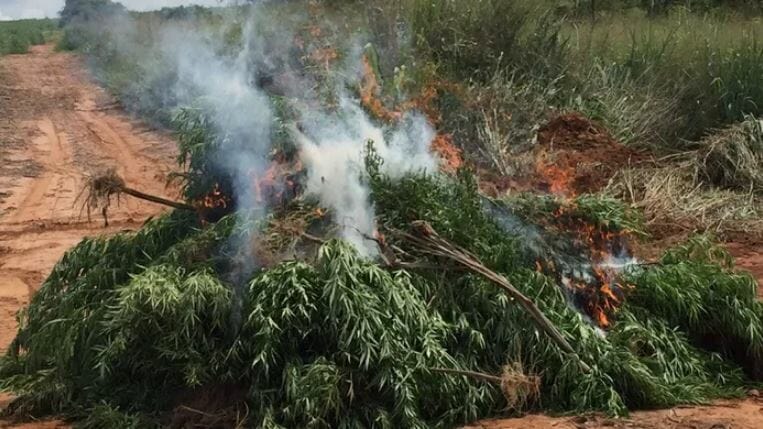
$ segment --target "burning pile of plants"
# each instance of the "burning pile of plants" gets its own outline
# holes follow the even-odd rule
[[[571,201],[530,195],[499,201],[480,196],[472,173],[462,169],[456,177],[413,172],[394,179],[383,173],[383,160],[368,146],[364,176],[377,211],[375,236],[364,237],[380,251],[376,257],[362,257],[353,245],[336,237],[337,226],[316,199],[300,193],[257,223],[235,212],[204,225],[192,211],[179,209],[147,224],[138,232],[85,240],[66,254],[20,318],[21,326],[13,347],[0,366],[2,386],[20,395],[8,411],[20,415],[66,414],[97,425],[109,420],[118,426],[169,423],[201,394],[220,389],[236,393],[225,405],[229,410],[198,410],[198,418],[216,415],[258,427],[421,427],[454,425],[512,410],[602,411],[621,416],[629,409],[698,402],[735,393],[751,377],[758,377],[763,344],[762,306],[756,301],[755,280],[734,271],[727,255],[702,238],[668,251],[657,264],[640,265],[624,256],[627,237],[639,231],[638,217],[612,200],[585,195]],[[239,259],[253,255],[232,243],[256,248],[258,266],[245,278]],[[629,259],[608,275],[596,272],[616,258]]]
[[[728,255],[701,236],[666,252],[658,262],[642,263],[630,252],[630,242],[644,235],[641,215],[615,200],[597,195],[522,194],[492,199],[480,193],[478,181],[449,137],[434,130],[433,119],[407,107],[394,111],[380,100],[379,82],[331,82],[332,54],[295,73],[289,56],[258,57],[286,40],[281,36],[253,48],[256,33],[240,37],[247,42],[238,58],[219,58],[224,49],[169,32],[163,38],[177,42],[162,58],[171,65],[178,103],[175,120],[183,172],[175,176],[184,190],[185,203],[167,202],[176,209],[133,232],[84,240],[65,255],[19,318],[20,328],[8,354],[0,360],[0,387],[18,396],[6,412],[19,416],[61,414],[84,421],[87,427],[148,427],[162,425],[220,427],[450,427],[486,417],[537,410],[561,412],[601,411],[622,416],[630,409],[692,403],[739,394],[746,383],[760,379],[763,350],[763,305],[756,300],[756,281],[734,270]],[[134,190],[113,173],[93,178],[85,201],[89,208],[107,208],[113,195],[149,196]],[[318,28],[307,28],[313,39],[299,39],[299,49],[327,49]],[[594,142],[611,144],[601,129],[584,129]],[[361,73],[372,73],[372,54],[364,53]],[[299,59],[312,62],[317,56],[300,51]],[[558,127],[581,121],[570,117]]]

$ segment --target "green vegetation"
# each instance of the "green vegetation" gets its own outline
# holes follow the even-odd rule
[[[675,2],[573,2],[536,5],[509,1],[405,0],[368,8],[367,2],[329,1],[307,14],[299,2],[270,3],[260,11],[262,20],[284,24],[276,32],[293,31],[301,42],[295,59],[274,57],[310,77],[319,101],[336,102],[328,66],[311,64],[302,50],[317,33],[342,61],[353,46],[349,36],[370,40],[378,55],[370,65],[380,75],[380,100],[392,108],[406,98],[421,100],[439,131],[452,134],[471,165],[512,176],[529,168],[537,128],[554,112],[576,110],[605,124],[623,143],[659,154],[681,152],[681,163],[623,170],[609,185],[606,196],[585,194],[569,200],[529,193],[491,200],[480,194],[476,172],[461,167],[455,175],[412,173],[394,179],[386,175],[370,141],[367,147],[363,184],[368,186],[384,248],[403,260],[365,260],[349,243],[333,238],[334,227],[311,198],[295,198],[256,223],[231,213],[211,224],[180,210],[149,222],[138,232],[85,240],[65,254],[20,318],[20,329],[8,355],[0,359],[0,388],[19,395],[7,412],[24,415],[64,414],[89,427],[147,427],[167,425],[191,401],[211,403],[198,414],[211,426],[350,428],[449,427],[514,411],[603,412],[620,417],[632,409],[672,406],[737,395],[763,372],[763,308],[754,279],[735,270],[729,255],[702,235],[666,251],[657,263],[630,266],[617,281],[630,286],[606,333],[573,306],[555,273],[541,269],[523,231],[550,231],[568,239],[558,218],[608,234],[645,237],[660,216],[696,222],[706,230],[720,221],[758,221],[761,169],[760,107],[763,103],[760,20],[740,16],[723,1],[696,2],[694,11],[673,6]],[[166,91],[178,76],[161,55],[150,49],[166,20],[177,20],[221,41],[218,55],[230,60],[245,42],[241,9],[163,11],[136,15],[129,46],[106,32],[105,17],[124,12],[107,1],[68,2],[66,43],[88,55],[99,78],[130,108],[177,131],[183,197],[194,204],[215,185],[234,197],[230,178],[217,168],[214,151],[224,138],[197,106],[180,105]],[[485,278],[414,246],[403,233],[424,220],[443,238],[465,250],[532,299],[574,348],[587,370],[538,330],[521,306]],[[270,93],[277,114],[276,140],[282,153],[293,149],[282,129],[298,100]],[[241,272],[242,257],[230,243],[245,241],[257,249],[257,265],[253,273]],[[520,218],[527,230],[508,232],[488,203]],[[222,390],[230,395],[217,406],[208,398]],[[757,4],[741,2],[736,6],[753,12]]]
[[[600,15],[594,22],[584,18],[559,16],[560,11],[541,7],[530,7],[530,3],[495,0],[465,3],[446,0],[412,1],[412,26],[419,44],[435,61],[445,73],[460,79],[466,77],[490,81],[498,70],[508,83],[520,82],[539,88],[553,87],[557,98],[548,101],[557,108],[578,110],[590,117],[601,121],[626,143],[656,145],[667,150],[682,149],[682,140],[695,140],[715,128],[742,120],[745,114],[759,115],[763,100],[759,82],[763,53],[763,46],[760,42],[763,26],[759,18],[732,14],[699,14],[676,9],[654,17],[635,9]]]
[[[331,20],[339,16],[361,29],[356,36],[374,41],[381,61],[379,65],[383,80],[395,81],[394,68],[406,64],[408,72],[402,88],[388,85],[385,90],[415,92],[434,76],[465,83],[469,90],[463,98],[442,106],[446,130],[454,133],[463,147],[482,147],[484,128],[495,127],[487,113],[504,117],[546,110],[575,110],[603,123],[623,143],[654,148],[667,153],[693,148],[693,143],[714,130],[743,120],[745,115],[760,116],[763,99],[759,77],[763,72],[763,22],[756,15],[748,17],[733,10],[706,12],[711,3],[692,2],[698,13],[681,8],[668,8],[655,16],[624,1],[618,8],[601,6],[595,22],[564,7],[541,3],[491,0],[474,2],[407,0],[363,8],[352,2],[333,2],[316,17]],[[118,52],[119,44],[102,36],[108,29],[70,25],[62,44],[87,51],[100,62],[100,77],[130,105],[159,106],[161,95],[150,93],[170,78],[156,64],[136,65],[134,59],[146,52]],[[185,20],[206,32],[225,31],[232,47],[237,46],[241,22],[225,12],[196,9],[140,14],[137,47],[148,45],[162,19]],[[119,8],[104,0],[68,8],[72,17],[123,13]],[[299,7],[288,4],[270,6],[263,14],[294,26]],[[527,145],[529,132],[543,118],[534,113],[529,119],[512,125],[520,135],[507,143],[513,147]],[[351,48],[339,30],[323,35],[340,51]],[[137,87],[131,83],[139,75],[157,81]],[[570,2],[586,12],[587,2]],[[408,34],[393,30],[403,25]],[[448,118],[449,108],[459,111]],[[515,94],[524,94],[519,105]],[[470,120],[457,121],[457,115]],[[493,94],[513,95],[499,98]],[[479,150],[468,155],[477,157]]]
[[[675,13],[657,18],[634,16],[615,17],[590,27],[577,26],[572,41],[574,62],[598,67],[604,75],[609,75],[593,93],[615,92],[609,100],[582,95],[584,112],[603,121],[628,142],[657,144],[669,150],[681,149],[680,140],[696,140],[713,129],[742,120],[746,114],[759,116],[763,93],[759,92],[758,78],[763,50],[760,39],[763,34],[763,24],[756,18],[699,16],[684,12]],[[627,99],[623,114],[634,114],[633,123],[650,124],[653,131],[651,142],[642,135],[627,132],[617,119],[617,99]],[[642,103],[656,104],[658,108],[638,109]],[[663,113],[663,121],[651,119],[657,113]]]
[[[109,0],[67,0],[63,9],[60,14],[61,24],[65,26],[74,23],[91,21],[95,22],[101,19],[106,18],[118,13],[123,13],[127,11],[120,3],[116,3]]]
[[[45,19],[39,20],[25,20],[0,22],[0,55],[13,54],[23,54],[27,52],[30,46],[43,44],[53,36],[57,28],[57,24],[55,20]]]
[[[763,74],[763,26],[758,3],[692,2],[692,10],[671,2],[598,2],[594,20],[589,14],[592,2],[573,2],[556,8],[544,3],[491,1],[471,2],[410,0],[415,51],[425,53],[439,78],[454,80],[462,85],[462,91],[441,90],[442,128],[453,135],[469,160],[505,174],[521,176],[532,162],[526,158],[536,130],[555,112],[576,111],[602,124],[621,142],[661,157],[668,155],[679,161],[634,167],[615,179],[615,194],[648,211],[655,227],[679,221],[684,231],[750,231],[763,237],[763,204],[757,182],[762,170],[759,141],[755,136],[755,119],[763,115],[760,78]],[[655,9],[639,8],[647,3],[662,6]]]
[[[744,378],[737,365],[753,365],[763,345],[761,318],[763,306],[754,299],[755,287],[751,278],[733,273],[725,255],[701,239],[665,254],[662,266],[638,268],[628,276],[639,287],[631,302],[619,311],[617,325],[604,337],[571,307],[553,279],[537,272],[519,255],[519,238],[503,233],[483,211],[471,175],[464,173],[457,179],[411,175],[397,182],[377,173],[371,156],[369,170],[383,231],[407,228],[411,220],[427,220],[448,239],[468,249],[535,299],[592,369],[586,374],[544,335],[538,335],[526,313],[493,285],[467,272],[448,269],[434,257],[419,254],[418,262],[443,269],[389,269],[359,257],[346,243],[332,240],[316,248],[314,256],[264,267],[240,290],[230,283],[225,241],[249,227],[231,217],[201,230],[193,218],[175,213],[152,222],[137,233],[85,241],[66,254],[21,318],[22,326],[11,353],[0,363],[1,385],[21,395],[11,410],[36,415],[52,412],[85,417],[91,427],[117,418],[158,424],[182,391],[243,385],[233,407],[246,403],[249,410],[247,424],[258,427],[448,427],[499,413],[504,407],[518,407],[501,387],[463,376],[439,373],[438,367],[500,375],[507,367],[523,377],[540,376],[539,394],[517,409],[543,408],[558,411],[601,410],[621,416],[629,408],[656,407],[704,401],[719,395],[734,395]],[[617,230],[622,214],[614,201],[581,202],[582,211]],[[391,233],[391,243],[411,256],[418,253],[408,243]],[[728,333],[707,344],[707,333]],[[556,204],[532,204],[538,211]],[[508,389],[523,389],[519,382]]]

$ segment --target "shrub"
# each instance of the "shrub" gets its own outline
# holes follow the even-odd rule
[[[46,41],[46,35],[50,33],[55,27],[55,21],[46,19],[38,20],[24,20],[4,22],[0,22],[0,55],[11,54],[22,54],[27,53],[30,46],[44,44]]]
[[[763,100],[757,77],[763,73],[761,69],[763,51],[758,40],[760,29],[755,20],[730,17],[703,16],[684,12],[678,12],[666,16],[651,18],[638,15],[617,15],[603,19],[592,25],[585,23],[566,29],[565,34],[570,34],[576,85],[583,101],[600,99],[605,102],[604,111],[617,112],[621,107],[630,112],[640,112],[644,106],[653,106],[654,117],[665,112],[663,121],[654,122],[648,115],[636,114],[645,118],[645,123],[656,125],[651,134],[659,134],[659,139],[648,138],[662,144],[668,149],[682,149],[682,140],[697,140],[710,130],[743,120],[745,114],[759,116]],[[596,68],[603,68],[609,81],[604,81],[608,87],[615,89],[611,96],[602,97],[597,85],[584,89],[591,78],[601,80]],[[623,120],[614,120],[613,125],[622,127]]]

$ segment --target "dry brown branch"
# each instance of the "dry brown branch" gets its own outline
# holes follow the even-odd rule
[[[210,428],[229,427],[237,429],[245,427],[250,411],[248,406],[244,401],[240,405],[236,405],[223,409],[216,413],[210,413],[187,406],[183,405],[179,406],[176,410],[183,411],[197,415],[199,419],[192,422],[192,427],[199,428]],[[245,407],[243,417],[241,411],[241,406]]]
[[[503,372],[501,378],[501,389],[507,401],[508,407],[512,409],[519,410],[523,408],[527,403],[540,396],[540,387],[541,381],[539,376],[535,375],[526,375],[523,370],[521,362],[513,362],[515,363],[503,366]]]
[[[525,296],[517,289],[503,276],[489,269],[482,264],[477,257],[466,250],[444,239],[426,222],[419,221],[412,223],[415,235],[400,231],[396,231],[395,233],[416,247],[419,251],[435,256],[449,259],[486,278],[501,288],[524,308],[538,327],[546,333],[561,349],[575,358],[584,372],[590,372],[590,366],[583,362],[563,335],[539,309],[534,302]]]
[[[322,245],[327,243],[327,240],[310,234],[306,232],[299,232],[299,235],[303,238],[309,241]]]
[[[108,226],[108,210],[114,197],[119,201],[122,194],[129,195],[136,198],[155,203],[182,210],[197,211],[194,206],[184,203],[170,200],[152,195],[127,187],[124,181],[117,173],[115,169],[111,168],[103,173],[89,178],[85,186],[77,198],[79,200],[84,196],[82,210],[87,210],[88,221],[92,211],[100,208],[106,226]]]

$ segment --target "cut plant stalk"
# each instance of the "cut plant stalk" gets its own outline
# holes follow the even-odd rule
[[[482,264],[477,257],[466,250],[442,238],[427,222],[417,221],[412,224],[414,231],[419,235],[417,236],[400,231],[395,232],[400,236],[422,251],[431,255],[447,258],[486,278],[503,289],[509,296],[517,301],[527,312],[538,327],[542,330],[564,351],[574,357],[583,372],[588,373],[592,370],[580,357],[558,329],[540,310],[533,301],[528,298],[517,289],[503,276],[489,269]]]
[[[101,208],[101,212],[105,222],[105,226],[108,226],[108,209],[110,206],[112,196],[116,196],[118,201],[122,194],[126,194],[139,199],[181,210],[197,211],[197,208],[191,205],[148,194],[129,187],[126,184],[124,180],[118,174],[115,169],[111,168],[102,174],[94,176],[90,178],[78,197],[77,200],[85,194],[85,199],[82,208],[87,210],[88,220],[90,220],[90,214],[93,209]]]

